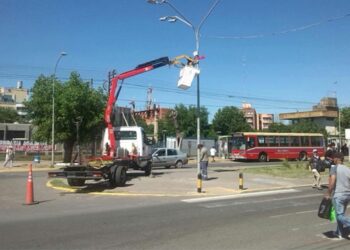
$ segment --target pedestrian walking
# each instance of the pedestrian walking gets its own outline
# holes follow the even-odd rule
[[[343,161],[344,157],[342,153],[336,153],[332,156],[336,167],[331,168],[329,179],[329,185],[328,190],[325,196],[327,198],[332,198],[332,203],[334,207],[336,213],[337,229],[334,233],[337,238],[349,237],[350,217],[346,216],[346,212],[347,206],[350,201],[350,170],[347,166],[343,165]]]
[[[210,155],[212,159],[212,162],[215,162],[216,151],[217,152],[214,146],[212,146],[212,148],[210,150]]]
[[[324,171],[323,164],[318,153],[317,149],[313,149],[313,154],[309,161],[310,167],[314,177],[312,188],[317,188],[318,190],[322,190],[322,188],[320,184],[321,180],[321,177],[320,172]]]
[[[336,144],[332,143],[328,145],[327,148],[324,159],[324,162],[327,167],[327,168],[331,169],[332,166],[334,166],[333,158],[333,154],[334,155],[336,151],[335,149],[335,145]]]
[[[8,167],[12,168],[13,166],[14,155],[14,150],[12,145],[11,145],[6,148],[6,150],[5,161],[3,165],[5,167],[7,167],[8,163],[10,163],[10,166]]]
[[[346,143],[341,147],[341,151],[344,156],[347,156],[349,152],[348,150],[349,150],[347,146],[347,143]]]
[[[206,147],[202,144],[198,144],[198,146],[197,146],[200,151],[200,165],[202,180],[208,180],[208,159],[209,161],[208,151]]]

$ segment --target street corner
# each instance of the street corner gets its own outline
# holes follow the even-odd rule
[[[141,197],[175,197],[188,196],[192,194],[190,192],[182,192],[178,190],[174,191],[165,190],[163,191],[141,188],[139,185],[138,188],[133,187],[135,184],[127,184],[122,187],[113,187],[106,181],[86,183],[84,186],[74,187],[70,186],[65,179],[51,179],[47,181],[46,186],[53,189],[60,191],[73,193],[80,194],[101,195],[108,196],[118,196]]]
[[[137,180],[137,182],[126,183],[126,185],[122,187],[111,187],[108,181],[92,182],[87,182],[84,186],[74,187],[70,186],[65,179],[58,178],[56,179],[49,179],[46,184],[47,187],[60,191],[81,194],[101,195],[110,196],[119,196],[142,197],[202,197],[226,195],[238,194],[242,192],[242,190],[228,188],[219,186],[220,185],[202,187],[201,192],[197,192],[196,187],[193,182],[189,182],[184,181],[172,183],[165,187],[164,187],[163,183],[159,183],[152,185],[152,179],[144,181],[142,180]]]

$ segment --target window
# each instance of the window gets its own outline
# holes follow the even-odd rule
[[[247,148],[251,148],[255,147],[255,138],[253,137],[247,137]]]
[[[300,146],[300,143],[299,136],[293,136],[291,137],[290,138],[291,142],[291,146]]]
[[[278,141],[276,139],[279,137],[269,136],[265,139],[267,139],[267,143],[269,144],[269,146],[275,147],[273,146],[278,146]]]
[[[289,146],[290,140],[289,139],[291,138],[287,137],[280,137],[280,146],[283,147]]]
[[[302,136],[300,137],[301,141],[301,146],[309,146],[309,137],[307,136]]]
[[[158,149],[157,155],[160,156],[165,156],[165,149],[160,149],[159,151]]]
[[[267,146],[267,143],[264,136],[258,136],[258,146],[264,147],[262,146]]]
[[[115,134],[116,139],[119,140],[135,140],[137,139],[137,135],[136,131],[116,131]]]
[[[318,146],[323,146],[323,145],[322,141],[323,143],[322,137],[311,137],[311,146],[320,147]]]
[[[234,135],[232,142],[232,148],[235,149],[245,150],[245,138],[243,137],[235,137]]]
[[[177,155],[177,151],[174,149],[167,149],[168,156],[170,156]]]

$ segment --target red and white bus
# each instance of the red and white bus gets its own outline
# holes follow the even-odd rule
[[[232,137],[232,147],[231,156],[233,160],[258,160],[262,162],[268,161],[274,159],[292,159],[307,160],[312,154],[312,149],[317,149],[320,156],[324,156],[325,149],[324,138],[322,134],[318,133],[276,133],[254,132],[243,132],[241,133],[234,133]]]

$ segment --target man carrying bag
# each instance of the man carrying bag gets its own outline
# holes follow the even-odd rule
[[[342,164],[344,157],[341,153],[334,153],[334,159],[335,167],[331,169],[330,173],[328,190],[324,198],[330,199],[332,196],[332,203],[334,207],[336,215],[337,225],[337,229],[334,233],[339,239],[344,237],[349,238],[350,226],[350,217],[346,216],[346,212],[347,206],[350,201],[350,169],[346,166]]]

